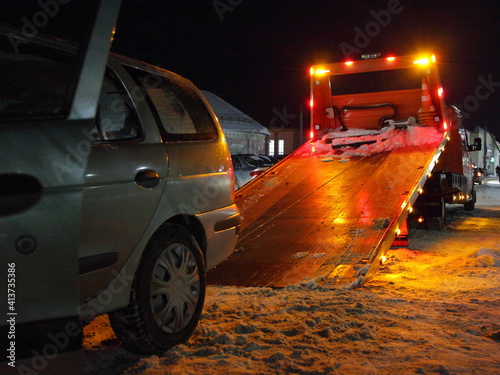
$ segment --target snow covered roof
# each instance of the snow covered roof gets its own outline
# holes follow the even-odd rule
[[[267,135],[271,135],[268,129],[244,113],[227,102],[211,92],[203,90],[201,91],[211,106],[218,118],[223,130],[228,130],[253,133],[259,133]]]

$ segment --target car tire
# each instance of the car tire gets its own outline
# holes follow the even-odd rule
[[[141,353],[159,353],[188,340],[197,326],[203,307],[206,289],[206,273],[203,255],[196,241],[188,230],[178,225],[168,224],[150,242],[137,271],[131,293],[130,303],[126,308],[109,314],[111,325],[117,336],[129,350]]]

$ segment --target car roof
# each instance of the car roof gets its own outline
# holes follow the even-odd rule
[[[109,59],[117,62],[122,65],[146,71],[163,76],[168,78],[185,84],[189,86],[197,91],[199,91],[192,81],[186,78],[169,70],[138,60],[125,56],[112,52],[111,51]]]

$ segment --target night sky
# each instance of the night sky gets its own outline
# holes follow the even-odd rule
[[[500,140],[500,122],[497,118],[500,112],[500,9],[498,1],[457,1],[389,0],[385,1],[323,0],[274,1],[270,0],[150,0],[146,1],[124,0],[113,47],[113,51],[171,70],[191,80],[201,89],[211,91],[243,111],[265,126],[298,127],[300,107],[304,109],[304,123],[308,127],[307,106],[309,94],[308,72],[310,65],[321,62],[345,61],[352,51],[351,58],[358,59],[360,54],[379,52],[400,55],[431,51],[437,55],[447,102],[464,108],[467,128],[486,125]]]

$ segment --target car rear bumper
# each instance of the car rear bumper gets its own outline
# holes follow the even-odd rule
[[[197,215],[197,217],[200,221],[205,229],[207,244],[206,256],[207,262],[207,270],[209,270],[224,260],[234,252],[239,232],[241,217],[238,209],[236,205],[232,205],[223,208],[207,212]]]

